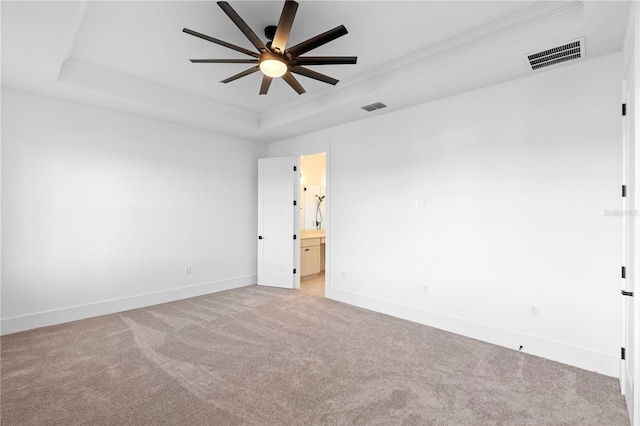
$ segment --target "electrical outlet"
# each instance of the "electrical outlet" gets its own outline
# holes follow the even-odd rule
[[[530,316],[539,317],[539,305],[529,305],[529,314]]]
[[[422,294],[424,295],[428,295],[429,293],[429,287],[425,285],[423,286],[422,287]]]
[[[185,266],[185,273],[186,275],[190,275],[192,271],[192,270],[191,266],[187,266],[186,268]]]

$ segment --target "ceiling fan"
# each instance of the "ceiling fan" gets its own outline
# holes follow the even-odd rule
[[[269,26],[265,28],[265,36],[271,41],[264,43],[228,3],[224,1],[216,2],[220,7],[256,48],[257,52],[184,28],[184,32],[200,38],[242,53],[252,57],[251,59],[189,59],[193,63],[211,63],[256,64],[250,68],[221,81],[227,83],[259,71],[263,74],[259,95],[267,94],[273,78],[281,77],[286,82],[300,95],[306,91],[292,74],[293,73],[334,85],[338,83],[338,80],[305,67],[307,65],[323,65],[356,64],[357,56],[300,56],[318,47],[336,39],[348,33],[347,29],[342,25],[288,48],[286,47],[298,6],[297,2],[290,0],[286,0],[277,26]]]

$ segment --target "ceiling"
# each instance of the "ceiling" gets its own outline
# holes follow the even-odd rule
[[[343,23],[350,33],[313,51],[308,55],[359,56],[357,65],[308,66],[341,81],[335,87],[302,76],[297,77],[308,93],[299,96],[283,81],[275,79],[267,96],[258,96],[261,78],[259,72],[224,85],[218,82],[249,67],[235,64],[191,64],[189,58],[247,58],[241,54],[181,32],[185,27],[254,51],[253,46],[214,1],[43,1],[1,1],[2,46],[2,86],[17,89],[263,142],[275,141],[356,120],[363,119],[478,88],[542,72],[528,70],[522,55],[554,47],[582,36],[586,41],[586,60],[621,50],[631,2],[593,1],[300,1],[289,42],[291,46]],[[232,1],[228,2],[260,37],[265,26],[277,23],[284,1]],[[359,107],[380,101],[389,107],[368,113]]]

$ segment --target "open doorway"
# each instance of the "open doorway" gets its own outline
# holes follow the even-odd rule
[[[300,289],[304,292],[316,296],[325,297],[325,285],[326,221],[326,152],[312,155],[300,157],[300,282]]]

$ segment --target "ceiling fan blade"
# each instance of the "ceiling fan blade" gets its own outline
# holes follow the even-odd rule
[[[286,0],[283,8],[271,46],[273,52],[283,54],[287,43],[298,7],[298,3],[292,0]]]
[[[310,57],[299,57],[291,59],[290,62],[293,65],[329,65],[352,64],[357,64],[357,56],[320,56],[314,57],[308,56]]]
[[[273,78],[266,75],[263,75],[263,77],[261,85],[259,94],[262,95],[266,95],[272,82]]]
[[[266,45],[264,43],[253,31],[246,23],[228,3],[224,1],[218,1],[217,3],[220,7],[251,42],[261,53],[267,51]]]
[[[209,36],[200,33],[186,28],[184,28],[183,32],[220,45],[257,58],[261,55],[257,53],[241,47]]]
[[[193,63],[217,63],[240,64],[244,64],[257,63],[260,61],[257,59],[189,59]]]
[[[305,90],[290,72],[286,72],[281,78],[285,81],[300,95],[307,92]]]
[[[259,66],[257,64],[256,66],[234,75],[226,79],[221,81],[221,83],[228,83],[235,80],[240,78],[251,74],[258,71],[259,70]]]
[[[310,78],[330,84],[335,85],[340,81],[338,80],[323,74],[317,72],[310,69],[298,66],[294,66],[290,68],[290,72],[305,76]]]
[[[348,32],[345,26],[341,25],[333,29],[311,38],[296,45],[285,51],[288,57],[295,57],[305,53],[342,36],[347,34]]]

